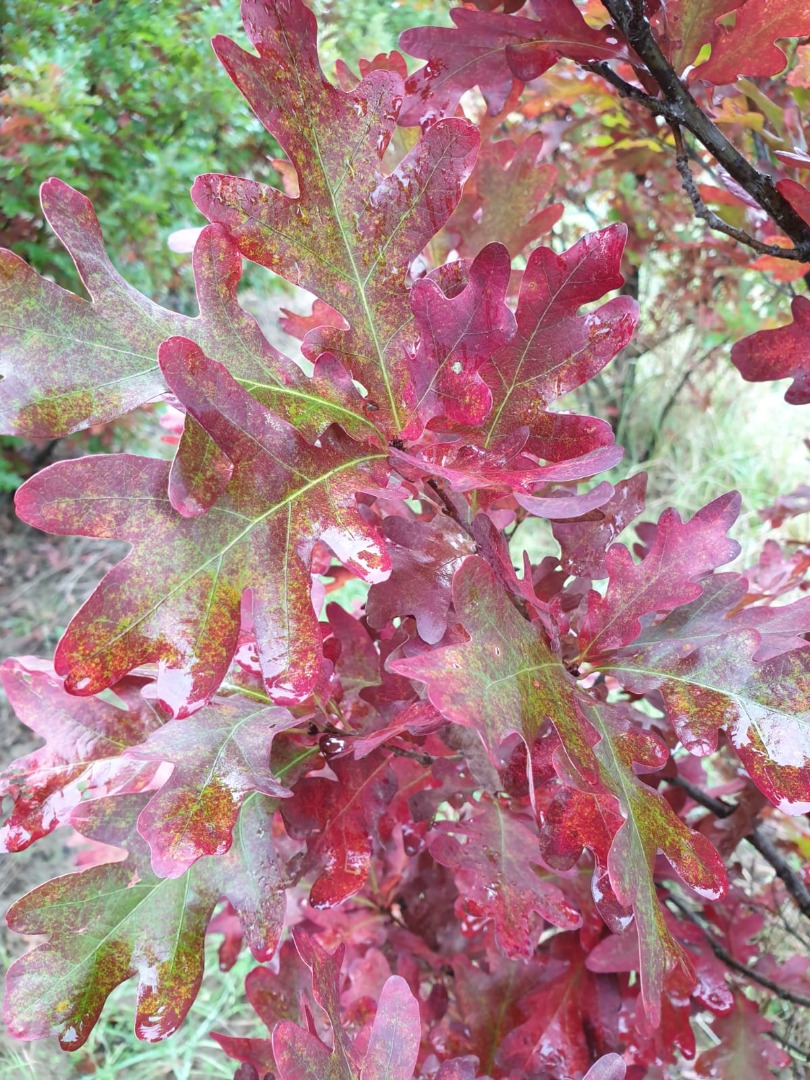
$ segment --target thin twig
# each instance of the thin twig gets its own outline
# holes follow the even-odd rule
[[[672,905],[690,922],[702,931],[714,955],[732,969],[743,975],[748,979],[775,993],[778,997],[804,1007],[810,1008],[810,999],[789,989],[758,973],[732,956],[717,940],[702,920],[674,895],[670,892],[665,899]]]
[[[801,911],[806,917],[810,918],[810,892],[802,878],[795,873],[778,850],[772,840],[757,826],[745,839],[751,844],[772,867]]]
[[[603,0],[614,22],[661,91],[661,98],[653,96],[625,81],[605,62],[584,65],[587,69],[600,75],[624,96],[673,124],[687,129],[794,242],[796,255],[787,257],[810,262],[810,226],[781,194],[770,176],[760,171],[741,154],[701,108],[662,52],[641,5],[632,5],[626,0]]]
[[[743,837],[771,866],[784,885],[803,915],[810,919],[810,891],[804,881],[789,865],[770,838],[769,838],[758,825]],[[737,807],[707,794],[680,775],[667,780],[670,784],[680,787],[696,802],[720,818],[727,818],[736,811]]]
[[[793,1043],[776,1032],[772,1030],[768,1034],[768,1036],[805,1062],[810,1062],[810,1053]]]
[[[697,217],[701,218],[709,227],[726,235],[751,248],[759,254],[769,255],[792,261],[801,261],[797,248],[787,248],[761,242],[744,230],[729,224],[706,206],[696,187],[689,163],[690,157],[679,124],[670,123],[676,146],[676,167],[682,179],[684,189],[689,197]]]
[[[706,361],[710,359],[719,345],[714,345],[700,357],[684,372],[668,398],[658,418],[656,425],[656,433],[649,441],[639,460],[642,463],[650,460],[657,446],[665,424],[682,391],[695,373]]]
[[[472,529],[469,524],[464,521],[454,505],[443,489],[439,481],[434,478],[429,478],[427,482],[429,487],[434,491],[441,501],[444,507],[444,512],[450,517],[474,540],[474,535]]]

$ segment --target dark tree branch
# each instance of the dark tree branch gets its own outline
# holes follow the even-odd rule
[[[453,519],[473,540],[475,539],[472,529],[468,523],[464,521],[457,508],[453,503],[444,490],[440,481],[434,478],[429,478],[427,484],[439,498],[444,508],[443,512]]]
[[[744,838],[771,866],[784,885],[803,915],[810,919],[810,891],[802,878],[790,866],[772,841],[763,831],[760,826],[756,826]],[[697,803],[712,812],[716,817],[727,818],[736,811],[737,807],[707,794],[680,775],[667,780],[670,784],[680,787]]]
[[[697,217],[705,221],[710,228],[723,233],[761,254],[776,256],[787,260],[800,261],[797,248],[788,249],[775,245],[766,244],[756,239],[744,230],[729,224],[706,206],[696,187],[689,163],[690,156],[683,138],[682,131],[678,124],[671,123],[676,146],[676,167],[682,178],[684,189],[689,197]]]
[[[779,192],[770,176],[761,172],[741,154],[702,110],[661,51],[640,5],[632,5],[626,0],[604,0],[605,5],[617,26],[659,87],[662,95],[660,99],[652,96],[621,79],[606,63],[585,65],[595,71],[617,88],[620,93],[673,124],[688,129],[795,244],[795,255],[788,255],[780,248],[780,256],[810,262],[810,227]]]
[[[810,919],[810,891],[800,876],[793,871],[770,838],[758,826],[745,838],[772,867],[804,915]]]
[[[690,922],[701,930],[715,956],[733,970],[738,972],[751,981],[769,990],[782,999],[804,1007],[810,1008],[810,998],[792,991],[757,972],[735,958],[717,941],[714,935],[700,918],[675,896],[670,893],[667,897],[667,901],[672,905]]]

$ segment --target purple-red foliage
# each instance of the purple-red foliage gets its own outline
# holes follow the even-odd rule
[[[1,773],[3,850],[19,851],[62,824],[119,851],[115,858],[43,884],[9,909],[10,928],[42,939],[9,969],[4,1017],[13,1036],[81,1047],[113,988],[137,978],[137,1036],[161,1040],[180,1026],[201,984],[205,931],[224,934],[223,967],[247,944],[260,965],[247,977],[246,998],[268,1028],[266,1039],[215,1035],[242,1080],[547,1080],[636,1080],[689,1058],[697,1076],[765,1076],[785,1061],[740,972],[807,998],[808,967],[758,954],[754,939],[780,896],[772,889],[750,908],[738,885],[733,849],[764,820],[810,812],[810,614],[807,601],[773,604],[808,568],[769,549],[752,572],[731,571],[739,496],[724,493],[686,522],[672,509],[631,533],[644,508],[645,476],[589,483],[622,458],[606,419],[568,411],[565,396],[591,382],[632,340],[639,306],[622,288],[626,225],[614,223],[559,251],[538,242],[562,213],[545,199],[562,181],[535,133],[519,144],[498,137],[493,116],[519,108],[521,86],[567,59],[591,77],[612,62],[630,79],[638,57],[599,4],[478,1],[453,10],[453,27],[408,30],[401,46],[427,64],[410,76],[398,53],[327,80],[319,67],[315,17],[301,0],[242,0],[248,50],[220,36],[213,47],[232,79],[287,156],[288,193],[231,175],[200,176],[192,198],[208,219],[193,256],[201,314],[193,319],[162,310],[132,289],[112,267],[90,202],[58,179],[43,184],[42,209],[74,259],[92,300],[68,294],[3,251],[0,410],[4,431],[51,439],[168,395],[186,416],[174,462],[126,454],[61,461],[28,480],[16,497],[21,519],[48,532],[128,541],[132,548],[72,618],[51,662],[25,657],[2,664],[3,685],[20,719],[46,742]],[[704,88],[778,72],[786,56],[775,40],[810,33],[806,6],[741,2],[648,4],[665,60],[683,72],[707,43],[712,57],[688,76]],[[271,345],[237,300],[242,256],[315,293],[311,316],[285,316],[313,367],[310,375]],[[763,330],[736,345],[732,359],[747,380],[793,377],[789,402],[810,401],[809,301],[796,297],[790,326]],[[370,585],[363,607],[322,609],[324,576]],[[543,558],[508,546],[514,525],[537,517],[553,523]],[[477,126],[458,106],[475,85],[488,105]],[[773,520],[806,510],[802,490],[769,510]],[[801,215],[803,185],[783,179],[779,189]],[[717,1045],[696,1046],[694,1017]],[[779,877],[802,903],[790,868]]]

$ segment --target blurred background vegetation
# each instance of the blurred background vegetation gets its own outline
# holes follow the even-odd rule
[[[194,312],[193,289],[187,259],[168,250],[168,234],[185,225],[205,224],[188,197],[195,176],[203,172],[225,172],[274,182],[275,173],[267,160],[279,156],[279,148],[250,111],[213,54],[209,40],[218,32],[244,41],[237,0],[35,0],[0,0],[0,157],[3,182],[0,197],[0,243],[67,288],[76,284],[72,263],[43,221],[37,195],[40,183],[53,174],[81,190],[95,204],[109,248],[119,268],[136,288],[167,305]],[[354,67],[358,58],[394,48],[400,31],[417,22],[446,22],[448,4],[437,0],[350,0],[318,0],[321,50],[328,71],[339,54]]]

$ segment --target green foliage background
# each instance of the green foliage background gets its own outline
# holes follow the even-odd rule
[[[175,229],[204,222],[189,200],[188,190],[199,172],[218,171],[274,182],[276,174],[267,160],[278,155],[278,147],[249,110],[211,51],[210,38],[220,32],[244,42],[237,0],[4,0],[0,0],[0,246],[11,247],[41,272],[68,286],[76,286],[71,262],[41,218],[37,196],[39,183],[54,174],[87,194],[96,206],[112,256],[129,281],[144,293],[181,310],[194,312],[193,289],[186,259],[167,250],[166,237]],[[322,24],[321,47],[328,71],[334,65],[339,40],[341,56],[350,61],[394,48],[400,31],[418,21],[447,22],[447,4],[434,0],[322,0],[314,5]]]

